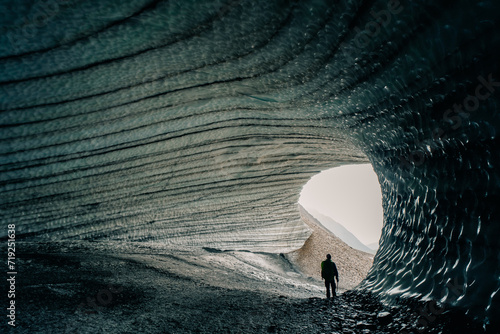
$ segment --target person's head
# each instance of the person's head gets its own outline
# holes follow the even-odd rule
[[[329,261],[331,259],[331,255],[329,254],[327,254],[326,257]]]

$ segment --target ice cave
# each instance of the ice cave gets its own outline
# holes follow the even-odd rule
[[[16,242],[102,241],[116,244],[158,242],[174,248],[204,247],[212,249],[280,253],[300,248],[311,232],[301,221],[297,205],[301,188],[315,173],[344,164],[371,163],[380,181],[383,196],[384,222],[380,247],[368,276],[356,289],[389,298],[417,298],[435,300],[465,312],[485,325],[498,322],[500,303],[500,174],[499,130],[500,126],[500,1],[294,0],[265,1],[137,0],[130,1],[8,0],[0,2],[0,177],[2,240],[7,241],[7,225],[16,224]]]

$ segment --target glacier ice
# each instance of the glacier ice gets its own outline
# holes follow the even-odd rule
[[[3,224],[16,223],[19,240],[40,241],[75,239],[136,241],[156,240],[175,247],[200,246],[230,249],[285,251],[299,247],[310,233],[300,220],[296,205],[301,187],[318,171],[348,163],[371,162],[379,178],[384,198],[384,229],[374,266],[360,288],[386,294],[417,296],[448,302],[465,309],[485,322],[493,320],[499,309],[499,190],[498,110],[499,98],[500,4],[495,1],[366,1],[194,1],[51,1],[2,1],[0,10],[6,17],[0,24],[0,204]]]

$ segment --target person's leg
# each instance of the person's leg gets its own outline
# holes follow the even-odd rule
[[[327,280],[325,280],[326,294],[328,300],[330,297],[330,288],[331,282]]]
[[[336,285],[335,281],[333,281],[331,282],[332,296],[332,300],[335,296],[336,298]]]

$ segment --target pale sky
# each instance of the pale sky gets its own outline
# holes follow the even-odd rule
[[[370,164],[343,166],[324,171],[312,178],[304,187],[298,202],[307,209],[311,207],[341,224],[365,244],[378,242],[381,234],[383,219],[382,200],[380,187],[377,177]]]

